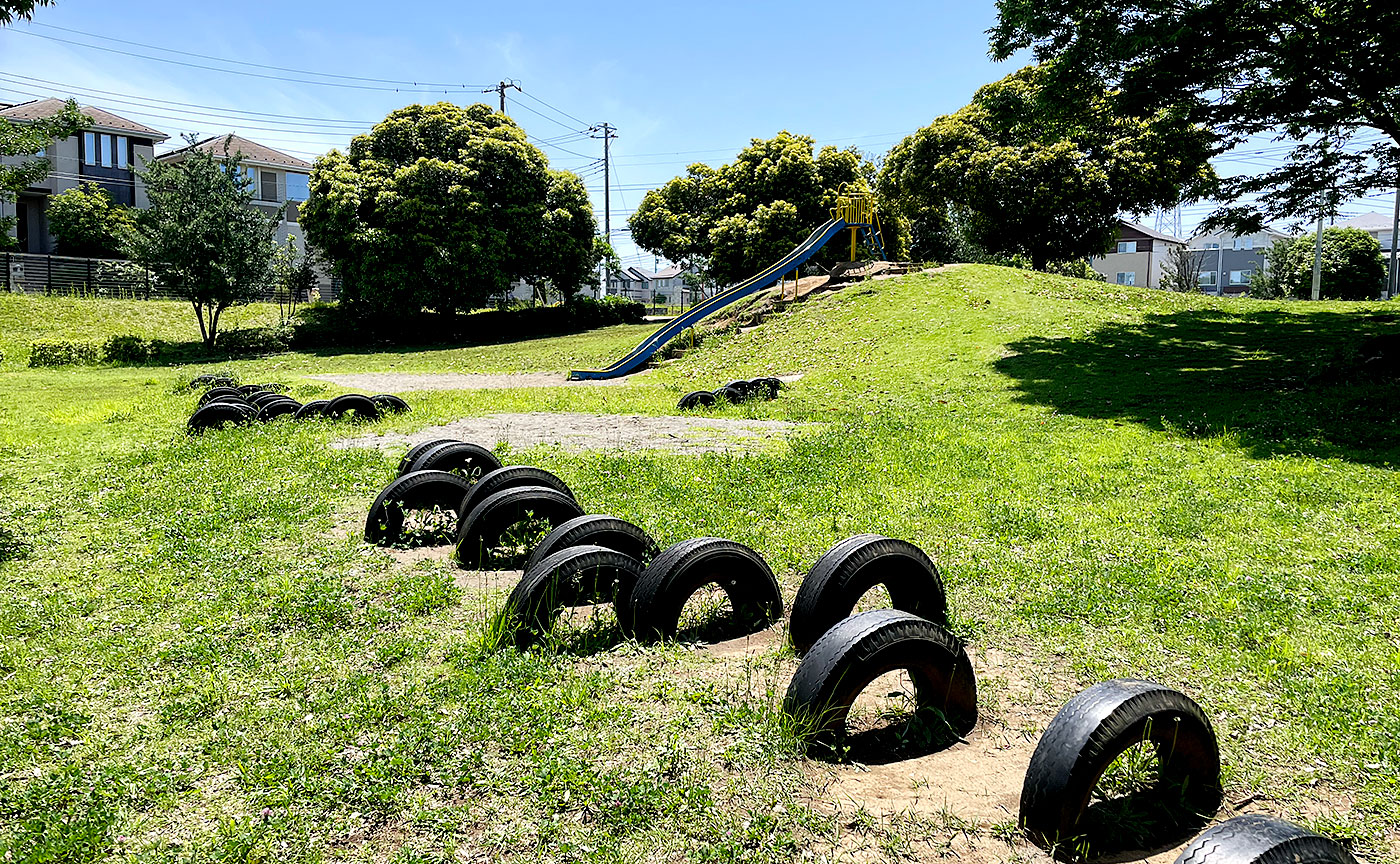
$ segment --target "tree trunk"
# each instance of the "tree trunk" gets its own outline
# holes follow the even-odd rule
[[[1045,252],[1041,251],[1032,251],[1031,255],[1032,259],[1032,269],[1038,272],[1045,272],[1047,265],[1047,256]]]
[[[202,342],[206,349],[212,344],[206,327],[203,309],[203,304],[197,301],[191,301],[193,306],[200,329]]]
[[[216,341],[218,322],[219,317],[224,307],[216,305],[210,308],[212,313],[209,330],[209,347],[213,347]]]

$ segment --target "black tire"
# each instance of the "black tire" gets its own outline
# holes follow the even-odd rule
[[[264,403],[275,400],[289,398],[281,394],[264,391],[260,391],[244,398],[255,407],[259,407]]]
[[[505,614],[516,644],[521,646],[537,641],[551,631],[560,611],[567,606],[591,605],[611,602],[619,609],[642,572],[642,563],[616,550],[594,545],[579,545],[560,550],[544,558],[528,569],[507,600]]]
[[[196,410],[187,423],[187,430],[195,435],[210,429],[232,424],[237,425],[249,422],[253,415],[249,406],[228,402],[214,402],[203,406]]]
[[[369,397],[372,402],[384,413],[402,413],[409,412],[411,409],[407,402],[399,397],[389,394],[379,394]]]
[[[702,586],[714,583],[726,592],[738,624],[749,634],[763,629],[782,619],[783,602],[776,578],[762,557],[744,544],[719,538],[705,537],[680,542],[670,547],[655,558],[638,581],[628,602],[619,610],[624,632],[638,639],[673,638],[678,631],[681,614],[688,599]]]
[[[458,473],[474,483],[491,472],[498,470],[502,467],[498,459],[489,450],[476,444],[467,442],[450,442],[440,444],[421,453],[412,463],[409,471],[430,470],[438,470]]]
[[[217,376],[207,373],[198,375],[192,378],[188,385],[191,389],[199,387],[212,387]]]
[[[767,400],[777,399],[782,386],[781,381],[774,377],[758,377],[749,382],[749,392],[755,396]]]
[[[313,400],[302,405],[296,410],[293,419],[298,420],[314,419],[322,416],[325,408],[329,405],[329,400]]]
[[[844,736],[846,720],[854,700],[872,681],[888,672],[907,668],[914,683],[918,709],[932,708],[941,712],[957,736],[965,736],[977,725],[977,687],[971,663],[960,641],[941,626],[903,611],[882,609],[861,613],[843,620],[820,637],[800,663],[785,695],[784,710],[793,719],[802,737],[812,744],[830,744]]]
[[[246,397],[259,392],[264,392],[264,387],[261,385],[250,384],[239,386],[237,389],[240,393]]]
[[[235,388],[227,387],[213,387],[202,394],[198,402],[199,407],[217,401],[238,401],[244,399],[243,395]]]
[[[257,420],[265,422],[284,416],[295,415],[302,405],[298,402],[288,397],[284,397],[263,402],[258,410]]]
[[[502,467],[483,476],[474,484],[468,497],[463,503],[462,519],[479,504],[495,493],[514,487],[542,486],[554,489],[572,498],[574,494],[562,480],[550,472],[533,466],[513,465]],[[460,522],[458,528],[459,534],[462,526]]]
[[[559,525],[538,544],[528,557],[523,568],[527,572],[545,558],[565,549],[577,546],[599,546],[619,552],[636,560],[644,566],[656,557],[660,550],[655,541],[640,527],[623,519],[607,515],[591,514],[571,519]]]
[[[1357,864],[1356,859],[1336,841],[1281,819],[1262,815],[1249,814],[1239,816],[1211,827],[1189,844],[1175,860],[1174,864]]]
[[[1213,814],[1220,804],[1220,758],[1216,736],[1204,711],[1185,694],[1152,682],[1130,679],[1121,679],[1098,683],[1071,699],[1050,722],[1037,745],[1027,770],[1020,802],[1020,823],[1032,840],[1046,847],[1062,847],[1082,833],[1079,827],[1094,788],[1106,768],[1121,754],[1135,745],[1149,741],[1155,744],[1161,761],[1161,776],[1165,781],[1183,786],[1186,804],[1199,814]]]
[[[368,397],[361,394],[346,394],[332,399],[323,412],[325,416],[335,419],[341,419],[348,413],[353,412],[357,421],[368,421],[380,419],[381,410]]]
[[[740,388],[732,385],[728,385],[715,391],[713,395],[719,400],[723,400],[733,404],[738,404],[748,400],[748,396],[746,389]]]
[[[409,472],[411,466],[418,456],[441,444],[454,443],[459,439],[440,438],[412,445],[399,462],[397,472],[400,477]]]
[[[688,393],[680,399],[677,406],[679,410],[692,410],[702,407],[712,407],[717,401],[716,395],[713,392],[701,390]]]
[[[754,394],[751,389],[752,381],[740,379],[732,381],[727,384],[721,389],[728,390],[732,390],[739,393],[742,393],[745,399],[751,398]]]
[[[583,514],[581,507],[571,496],[553,488],[542,486],[518,486],[504,489],[482,500],[460,520],[456,537],[457,561],[463,569],[480,569],[487,560],[487,551],[498,545],[502,535],[509,527],[522,521],[530,514],[549,523],[552,528]]]
[[[401,541],[405,511],[437,507],[457,513],[470,485],[458,476],[444,472],[420,472],[397,477],[380,493],[371,506],[366,520],[364,537],[367,542],[379,545],[393,545]]]
[[[795,650],[800,655],[806,652],[826,631],[851,614],[862,595],[876,585],[884,585],[889,592],[892,608],[916,615],[944,628],[948,627],[946,594],[937,568],[924,552],[911,543],[874,534],[862,534],[841,541],[819,559],[803,580],[794,599],[788,633]]]

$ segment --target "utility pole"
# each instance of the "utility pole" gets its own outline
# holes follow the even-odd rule
[[[513,88],[520,92],[524,91],[513,81],[506,81],[502,80],[497,86],[485,89],[480,92],[487,93],[495,92],[499,94],[500,113],[506,114],[506,108],[505,95],[507,90]]]
[[[605,241],[611,245],[610,214],[610,141],[616,137],[616,128],[605,122],[590,128],[589,133],[601,133],[591,135],[594,139],[601,138],[603,142],[603,153],[605,213]]]
[[[1320,212],[1318,216],[1316,231],[1315,254],[1312,278],[1311,293],[1311,298],[1314,302],[1320,299],[1322,248],[1322,235],[1324,224],[1324,214]]]
[[[1388,297],[1395,298],[1400,292],[1400,281],[1397,281],[1397,249],[1400,245],[1400,223],[1400,185],[1397,185],[1392,226],[1389,274],[1387,285]]]

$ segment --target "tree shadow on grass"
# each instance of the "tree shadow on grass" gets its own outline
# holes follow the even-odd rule
[[[1024,401],[1049,406],[1059,412],[1087,418],[1124,420],[1191,438],[1230,434],[1254,457],[1295,454],[1392,467],[1400,463],[1400,312],[1316,312],[1301,306],[1299,311],[1267,310],[1237,313],[1217,309],[1189,310],[1148,316],[1141,322],[1107,324],[1083,337],[1029,337],[1006,345],[1014,353],[996,362],[996,370],[1016,381]]]

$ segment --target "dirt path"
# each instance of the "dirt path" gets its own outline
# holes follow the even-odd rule
[[[463,419],[409,434],[389,433],[335,441],[330,446],[339,449],[356,447],[390,449],[439,438],[456,438],[491,447],[502,441],[517,449],[548,443],[573,451],[620,449],[652,449],[688,454],[753,451],[779,446],[796,431],[813,424],[689,416],[657,416],[535,412],[488,415]]]

